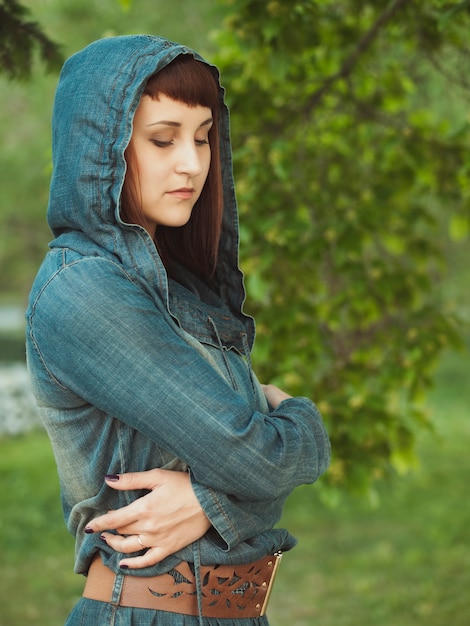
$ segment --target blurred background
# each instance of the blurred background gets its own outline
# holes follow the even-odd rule
[[[288,500],[282,522],[299,539],[299,546],[284,558],[269,610],[271,626],[355,626],[369,622],[379,626],[462,626],[470,621],[469,482],[470,331],[469,172],[470,85],[465,68],[469,52],[470,2],[383,0],[361,3],[327,0],[217,0],[25,0],[20,3],[0,0],[1,95],[0,120],[0,539],[5,575],[0,586],[0,626],[60,626],[82,592],[83,581],[72,573],[74,545],[63,524],[54,459],[28,387],[24,353],[24,314],[30,287],[51,237],[45,218],[51,169],[50,116],[60,63],[44,59],[32,23],[59,48],[57,57],[66,57],[99,37],[141,32],[158,34],[193,47],[220,67],[231,110],[235,171],[241,219],[241,257],[248,293],[246,310],[257,317],[258,333],[253,361],[260,377],[317,400],[331,434],[333,453],[332,469],[316,485],[299,488]],[[28,26],[15,32],[4,10]]]

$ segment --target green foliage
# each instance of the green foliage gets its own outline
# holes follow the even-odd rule
[[[38,48],[41,59],[45,64],[48,71],[57,71],[62,64],[63,59],[59,46],[46,36],[41,27],[35,22],[29,20],[29,10],[14,0],[0,0],[0,71],[4,71],[9,78],[27,79],[31,76],[34,50]]]
[[[334,461],[326,477],[330,499],[343,488],[370,494],[375,481],[395,471],[404,472],[415,462],[414,441],[416,431],[432,426],[419,400],[431,383],[432,368],[443,349],[459,344],[456,317],[442,303],[437,285],[443,264],[439,243],[446,220],[455,237],[467,236],[469,188],[468,125],[456,135],[451,121],[422,96],[429,81],[441,79],[431,62],[438,56],[442,64],[464,50],[470,21],[468,12],[450,20],[449,6],[437,1],[422,6],[407,1],[352,3],[304,0],[232,0],[224,28],[214,35],[220,51],[217,58],[230,98],[242,232],[242,249],[251,309],[258,321],[258,339],[254,360],[261,377],[316,399],[330,428]]]

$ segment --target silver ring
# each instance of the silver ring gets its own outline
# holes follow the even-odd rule
[[[142,548],[142,549],[146,549],[146,548],[143,543],[139,535],[136,535],[138,541]]]

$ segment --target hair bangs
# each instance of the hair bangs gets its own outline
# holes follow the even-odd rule
[[[209,108],[216,114],[219,105],[218,100],[219,94],[215,78],[210,68],[204,63],[197,60],[192,55],[181,55],[157,73],[149,77],[144,93],[154,99],[158,99],[159,95],[162,94],[169,98],[186,104],[190,106],[201,106]]]

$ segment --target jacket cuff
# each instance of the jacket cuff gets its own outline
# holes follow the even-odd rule
[[[240,540],[237,530],[231,519],[224,508],[222,503],[213,489],[196,482],[190,472],[192,488],[201,506],[212,525],[212,529],[209,530],[206,536],[221,549],[225,551],[231,550]]]

